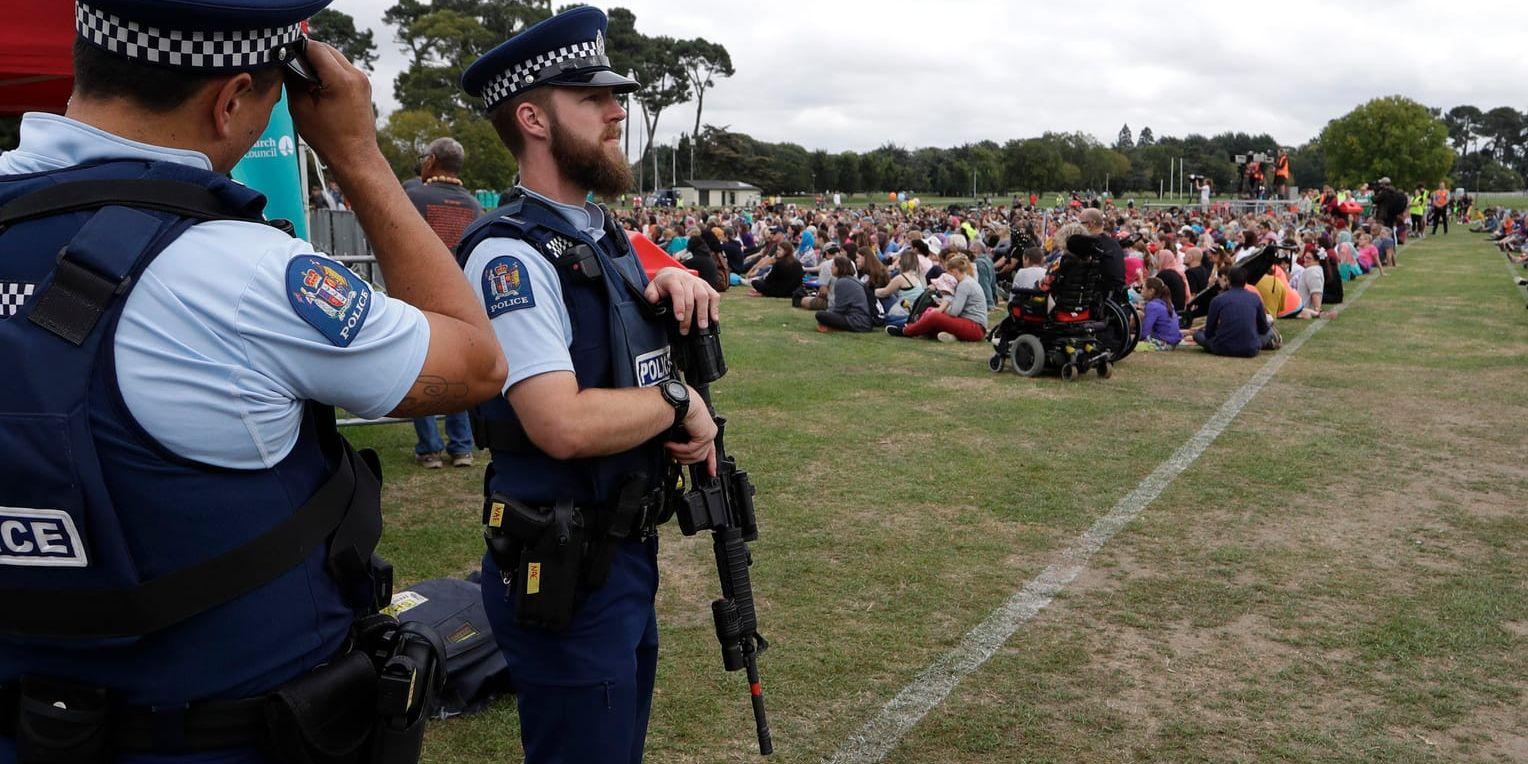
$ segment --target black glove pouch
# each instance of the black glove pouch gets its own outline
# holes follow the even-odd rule
[[[377,670],[370,657],[356,650],[283,686],[268,697],[265,715],[268,732],[265,752],[274,760],[294,764],[360,764],[364,759],[377,717]]]

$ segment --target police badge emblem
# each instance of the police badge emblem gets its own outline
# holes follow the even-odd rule
[[[484,303],[490,319],[505,313],[535,306],[535,299],[532,285],[520,260],[510,256],[501,256],[491,261],[483,270],[482,283]]]
[[[301,255],[288,262],[287,277],[289,299],[295,312],[333,344],[342,347],[347,347],[361,330],[369,310],[372,295],[369,285],[340,263],[325,257],[310,255]]]

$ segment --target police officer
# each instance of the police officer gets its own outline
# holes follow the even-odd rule
[[[484,601],[516,687],[524,749],[528,762],[635,762],[641,759],[653,688],[658,642],[654,604],[657,582],[655,526],[662,517],[662,485],[670,463],[714,462],[715,425],[695,392],[673,378],[664,320],[653,307],[666,301],[684,333],[717,319],[718,296],[708,284],[680,269],[664,269],[649,282],[628,240],[604,207],[585,201],[590,192],[610,198],[629,189],[632,177],[618,140],[626,114],[616,97],[638,85],[611,70],[605,52],[606,15],[594,7],[578,7],[539,23],[490,51],[464,72],[463,88],[484,100],[492,124],[518,161],[522,179],[506,205],[484,217],[465,234],[457,252],[481,309],[486,311],[510,365],[503,397],[478,407],[479,444],[491,448],[485,507]]]
[[[331,47],[303,39],[299,23],[328,4],[327,0],[83,0],[77,4],[74,92],[65,115],[27,114],[18,148],[0,156],[0,357],[8,360],[0,397],[0,588],[8,613],[0,622],[0,762],[213,762],[239,764],[291,759],[291,737],[267,738],[272,727],[322,729],[362,704],[374,716],[377,684],[356,696],[342,654],[356,617],[374,609],[389,582],[372,555],[381,526],[375,457],[358,456],[336,433],[332,405],[369,417],[447,413],[498,393],[506,371],[491,328],[446,248],[413,209],[376,146],[368,80]],[[287,71],[322,82],[291,93],[296,126],[327,162],[374,247],[392,293],[377,291],[345,267],[262,219],[263,196],[225,177],[266,127]],[[279,690],[287,699],[273,708],[261,697]]]

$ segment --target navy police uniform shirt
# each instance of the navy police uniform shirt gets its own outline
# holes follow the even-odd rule
[[[508,238],[489,238],[480,243],[469,256],[464,271],[490,318],[491,324],[508,363],[509,374],[502,389],[506,392],[518,382],[538,375],[558,371],[575,372],[569,348],[572,343],[572,325],[555,267],[527,241]],[[520,186],[524,193],[546,203],[560,214],[574,227],[599,242],[605,235],[604,214],[597,205],[587,203],[580,207],[560,203]]]
[[[239,469],[269,468],[279,462],[296,443],[306,400],[338,406],[363,417],[377,418],[394,409],[412,387],[423,365],[430,340],[428,322],[418,309],[375,290],[345,266],[314,251],[310,244],[262,224],[239,221],[210,221],[192,226],[150,264],[124,306],[114,345],[119,386],[129,410],[147,432],[179,456],[218,466]],[[24,116],[19,148],[0,155],[0,175],[46,172],[97,160],[126,158],[174,162],[210,170],[211,163],[202,153],[134,142],[65,117],[34,113]]]

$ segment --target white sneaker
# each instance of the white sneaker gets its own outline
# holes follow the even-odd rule
[[[938,332],[937,337],[938,341],[948,343],[956,342],[957,338],[951,332]]]

